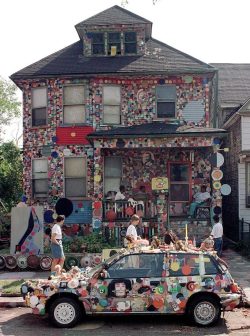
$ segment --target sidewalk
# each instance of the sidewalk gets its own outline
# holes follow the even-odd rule
[[[243,257],[231,249],[226,249],[228,250],[223,251],[222,259],[224,259],[229,266],[229,270],[232,276],[237,283],[243,288],[246,295],[246,299],[249,306],[250,304],[250,260]],[[9,279],[18,280],[23,279],[27,280],[32,279],[45,279],[49,277],[50,272],[43,272],[0,272],[0,280],[5,280]],[[24,306],[24,300],[20,297],[0,297],[0,307],[17,307]]]

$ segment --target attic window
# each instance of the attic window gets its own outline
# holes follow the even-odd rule
[[[136,54],[137,50],[137,45],[136,32],[125,32],[124,44],[125,46],[125,54]]]
[[[95,55],[104,55],[105,53],[104,35],[103,33],[92,33],[92,54]]]
[[[111,47],[116,47],[116,54],[121,54],[121,37],[119,32],[109,32],[108,35],[108,53],[110,56],[111,52]]]

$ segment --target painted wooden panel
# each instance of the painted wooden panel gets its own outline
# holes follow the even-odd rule
[[[241,117],[242,135],[242,150],[250,150],[250,117],[243,116]]]
[[[56,143],[60,145],[66,145],[77,144],[88,145],[89,143],[86,137],[89,133],[93,132],[93,128],[90,126],[75,126],[70,127],[58,127],[56,130]]]
[[[71,215],[65,219],[65,224],[88,224],[92,223],[92,201],[86,200],[82,200],[84,201],[72,201],[73,205],[73,211]]]
[[[241,163],[238,165],[239,171],[239,175],[238,173],[239,181],[239,219],[244,218],[245,221],[250,222],[250,208],[247,208],[246,205],[246,197],[245,199],[246,191],[246,174],[245,163]]]

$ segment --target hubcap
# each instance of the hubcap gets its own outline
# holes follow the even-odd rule
[[[194,312],[194,315],[196,322],[200,323],[198,324],[206,325],[212,322],[216,315],[216,309],[213,304],[209,302],[204,301],[196,305]]]
[[[61,303],[57,305],[54,311],[54,316],[57,322],[61,324],[68,324],[72,322],[74,320],[75,316],[75,310],[73,306],[71,304],[67,303]]]

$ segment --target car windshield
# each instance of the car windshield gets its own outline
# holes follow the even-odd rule
[[[94,267],[89,270],[88,274],[90,277],[94,275],[95,273],[99,271],[107,265],[109,265],[113,263],[116,259],[119,259],[117,258],[123,254],[121,253],[117,252],[119,253],[117,253],[113,255],[109,258],[100,264]]]

